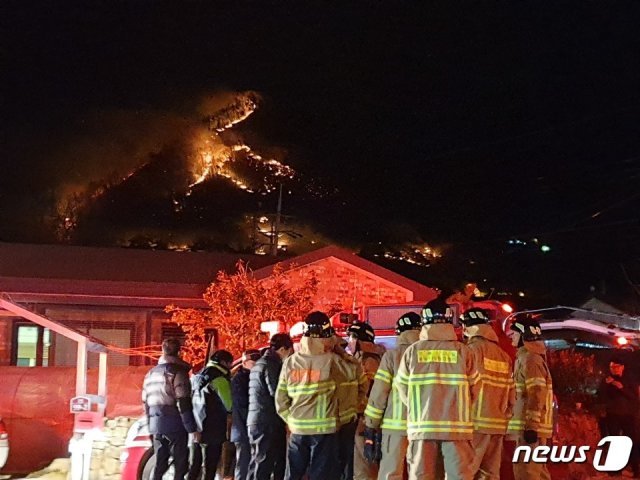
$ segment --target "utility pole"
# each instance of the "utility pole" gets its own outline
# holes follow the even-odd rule
[[[281,182],[279,190],[279,195],[275,220],[274,228],[272,228],[272,232],[270,246],[270,252],[271,256],[277,256],[278,252],[278,241],[280,230],[280,226],[282,206],[282,192],[283,186]]]

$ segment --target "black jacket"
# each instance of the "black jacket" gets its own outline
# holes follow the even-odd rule
[[[637,385],[628,378],[624,377],[621,378],[612,376],[613,379],[619,381],[623,384],[623,388],[620,389],[613,385],[603,381],[598,392],[599,401],[604,405],[607,416],[632,416],[637,415],[639,404]]]
[[[249,403],[249,382],[250,370],[241,366],[234,376],[231,382],[233,404],[232,419],[231,435],[230,442],[248,442],[247,425],[247,418]]]
[[[223,366],[213,362],[209,362],[199,375],[195,375],[192,379],[193,393],[193,404],[194,416],[202,435],[202,443],[222,443],[226,440],[227,428],[227,416],[231,409],[232,403],[229,370]]]
[[[161,356],[158,365],[152,368],[145,376],[142,392],[142,398],[151,434],[165,434],[186,431],[190,433],[195,432],[197,428],[192,411],[191,390],[188,375],[191,366],[175,356]]]
[[[268,349],[251,370],[249,380],[249,403],[247,419],[247,425],[283,425],[283,422],[276,412],[274,397],[276,393],[280,372],[282,368],[282,361],[279,355],[273,349]]]

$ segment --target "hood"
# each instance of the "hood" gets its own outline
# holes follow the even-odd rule
[[[375,354],[381,356],[385,353],[386,349],[381,345],[376,344],[372,342],[363,341],[359,341],[359,350],[364,353],[370,353]]]
[[[397,346],[408,346],[416,342],[420,339],[420,330],[409,330],[400,333],[397,338]]]
[[[465,332],[468,336],[471,342],[475,337],[480,337],[496,343],[499,341],[496,333],[492,326],[487,324],[481,324],[475,325],[469,327],[465,327]]]
[[[428,325],[424,325],[421,330],[419,336],[419,340],[438,341],[448,341],[457,340],[457,336],[454,329],[453,325],[449,324],[432,324]]]
[[[191,365],[186,362],[180,358],[176,356],[168,355],[162,355],[158,361],[158,365],[165,364],[175,364],[189,370],[191,369]]]
[[[531,353],[538,354],[544,356],[546,353],[546,347],[543,340],[538,340],[530,342],[524,341],[524,346],[520,348],[525,350]]]
[[[305,337],[303,336],[300,341],[299,353],[307,355],[319,355],[324,353],[329,350],[333,349],[334,342],[333,338],[319,338]]]

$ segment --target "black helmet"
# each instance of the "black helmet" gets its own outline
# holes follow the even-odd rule
[[[461,318],[461,322],[467,327],[480,324],[484,324],[489,323],[490,319],[486,310],[479,308],[470,308],[462,314]]]
[[[443,299],[437,298],[427,303],[422,310],[422,325],[425,325],[439,323],[453,323],[453,310]]]
[[[396,322],[396,327],[395,331],[397,335],[405,331],[412,330],[419,330],[421,327],[421,316],[414,312],[407,312],[400,317]]]
[[[352,324],[347,330],[348,335],[354,335],[358,340],[363,341],[374,342],[375,338],[375,331],[368,323],[357,321]]]
[[[315,338],[331,338],[335,333],[328,316],[322,312],[316,311],[309,314],[305,319],[305,324],[303,336]]]
[[[542,331],[539,323],[532,314],[526,314],[517,316],[511,325],[510,329],[521,334],[522,341],[536,341],[542,339]]]

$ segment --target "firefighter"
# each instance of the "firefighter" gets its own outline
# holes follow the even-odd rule
[[[287,452],[286,480],[300,480],[307,474],[309,480],[324,480],[337,477],[336,452],[336,435],[338,419],[338,410],[336,396],[336,385],[343,374],[339,369],[342,361],[338,355],[332,351],[334,347],[334,331],[327,316],[321,312],[312,312],[305,318],[305,328],[299,350],[284,360],[278,384],[275,400],[277,412],[287,424],[290,431]]]
[[[367,323],[358,321],[350,325],[347,331],[348,335],[348,347],[354,358],[360,361],[365,375],[367,378],[367,394],[370,392],[374,378],[380,364],[382,355],[385,351],[374,343],[375,337],[375,333],[372,327]],[[355,439],[354,462],[354,480],[373,480],[377,478],[378,474],[378,467],[377,463],[368,461],[364,456],[365,437],[365,425],[363,417],[367,401],[366,399],[358,408],[358,424]]]
[[[355,437],[358,424],[358,412],[359,406],[366,402],[368,382],[359,361],[345,351],[348,342],[335,334],[334,339],[335,344],[334,351],[342,360],[342,375],[338,384],[336,392],[338,407],[338,430],[337,435],[339,474],[341,480],[352,480],[354,468],[354,453]]]
[[[407,430],[409,442],[407,460],[410,480],[427,479],[444,479],[443,467],[449,480],[469,480],[473,478],[472,464],[474,455],[471,441],[473,437],[473,425],[470,414],[478,376],[471,351],[462,343],[458,341],[453,325],[453,311],[441,297],[426,304],[422,312],[422,328],[419,341],[408,347],[401,360],[396,379],[399,397],[407,406]]]
[[[467,346],[473,355],[475,364],[479,374],[478,395],[474,400],[472,408],[474,461],[472,470],[476,473],[474,478],[496,480],[500,479],[500,471],[502,448],[509,418],[512,414],[515,401],[515,389],[512,376],[512,362],[510,357],[498,344],[498,337],[490,324],[487,312],[478,308],[471,308],[463,313],[461,320],[464,326],[464,336],[468,339]]]
[[[510,327],[510,333],[513,345],[518,348],[514,369],[514,377],[516,392],[516,401],[513,415],[508,425],[508,434],[511,439],[516,441],[516,448],[527,444],[533,449],[539,446],[544,446],[552,435],[553,395],[551,375],[545,359],[546,350],[544,344],[540,325],[532,315],[528,314],[515,320]],[[512,463],[515,480],[544,479],[551,479],[545,463],[525,462],[521,461]]]
[[[406,407],[400,400],[398,395],[397,386],[394,381],[403,354],[409,346],[419,340],[419,335],[421,327],[421,316],[414,312],[407,312],[396,321],[396,334],[398,335],[395,349],[384,354],[376,374],[364,415],[365,428],[365,453],[369,450],[373,450],[374,454],[367,454],[368,459],[377,456],[378,447],[374,444],[378,431],[382,430],[380,450],[381,454],[378,476],[378,480],[402,480],[405,468],[405,460],[408,444],[407,436]]]

